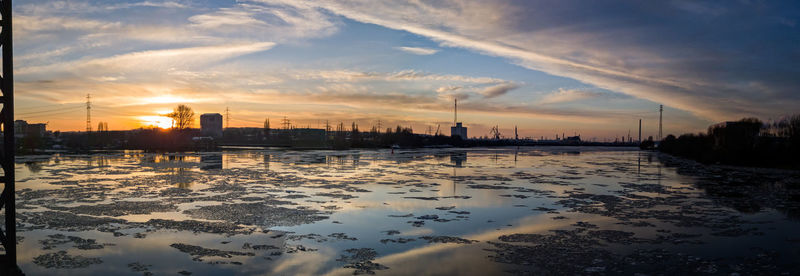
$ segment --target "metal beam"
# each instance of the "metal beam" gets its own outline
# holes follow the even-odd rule
[[[0,237],[2,237],[5,254],[0,256],[0,275],[22,275],[17,265],[15,199],[15,146],[14,123],[13,63],[12,30],[12,5],[11,0],[0,0],[0,29],[0,47],[2,47],[2,78],[0,78],[0,86],[2,110],[0,118],[2,125],[3,144],[0,162],[3,172],[2,181],[5,187],[0,197],[0,206],[5,209],[5,217],[4,228],[0,233]]]

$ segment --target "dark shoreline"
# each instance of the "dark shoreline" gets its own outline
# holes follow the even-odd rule
[[[91,154],[118,153],[126,151],[148,153],[181,153],[204,152],[235,151],[240,150],[265,150],[269,149],[274,150],[311,151],[317,150],[334,151],[367,150],[388,150],[392,147],[361,147],[339,148],[327,147],[323,148],[313,147],[293,147],[271,146],[243,145],[222,145],[210,150],[206,149],[190,149],[174,150],[152,149],[120,149],[68,150],[49,150],[21,153],[16,154],[19,156],[32,156],[43,155],[66,154]],[[581,148],[596,147],[619,148],[628,148],[640,150],[637,145],[602,143],[570,144],[545,143],[539,144],[511,145],[480,145],[458,146],[434,146],[412,147],[406,147],[394,148],[398,150],[440,149],[474,149],[481,148],[498,149],[542,147],[572,147]]]
[[[720,163],[721,162],[713,163],[706,163],[690,158],[664,152],[656,151],[660,155],[668,158],[677,162],[682,162],[697,165],[707,166],[708,168],[726,170],[748,170],[752,172],[757,171],[761,173],[784,173],[795,174],[800,172],[800,167],[773,167],[759,166],[743,165]]]

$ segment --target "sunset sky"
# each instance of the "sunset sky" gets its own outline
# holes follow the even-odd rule
[[[17,118],[33,122],[49,122],[49,130],[84,130],[86,93],[91,93],[93,127],[102,120],[113,130],[135,128],[154,123],[178,104],[188,104],[198,113],[222,113],[230,107],[231,127],[258,126],[269,116],[274,126],[285,116],[300,126],[317,127],[329,122],[359,123],[361,129],[368,129],[380,119],[383,126],[405,125],[422,134],[428,127],[448,129],[453,120],[453,98],[459,98],[459,118],[469,129],[469,136],[485,136],[495,124],[509,137],[517,124],[521,136],[550,137],[563,133],[601,139],[636,133],[639,118],[643,119],[643,136],[656,135],[659,103],[664,105],[664,133],[702,132],[709,124],[753,115],[765,121],[800,111],[800,25],[800,7],[793,1],[494,1],[310,1],[288,0],[233,1],[44,1],[14,1],[15,67]]]

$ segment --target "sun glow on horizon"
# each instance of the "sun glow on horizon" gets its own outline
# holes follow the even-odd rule
[[[138,117],[142,126],[150,126],[165,129],[171,128],[173,125],[173,119],[163,116],[141,116],[139,117]]]

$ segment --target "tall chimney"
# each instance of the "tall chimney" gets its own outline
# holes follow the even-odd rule
[[[638,140],[640,144],[642,142],[641,135],[641,127],[642,119],[639,119],[639,125]]]
[[[454,122],[453,126],[456,126],[457,122],[457,98],[455,98],[454,101]]]

